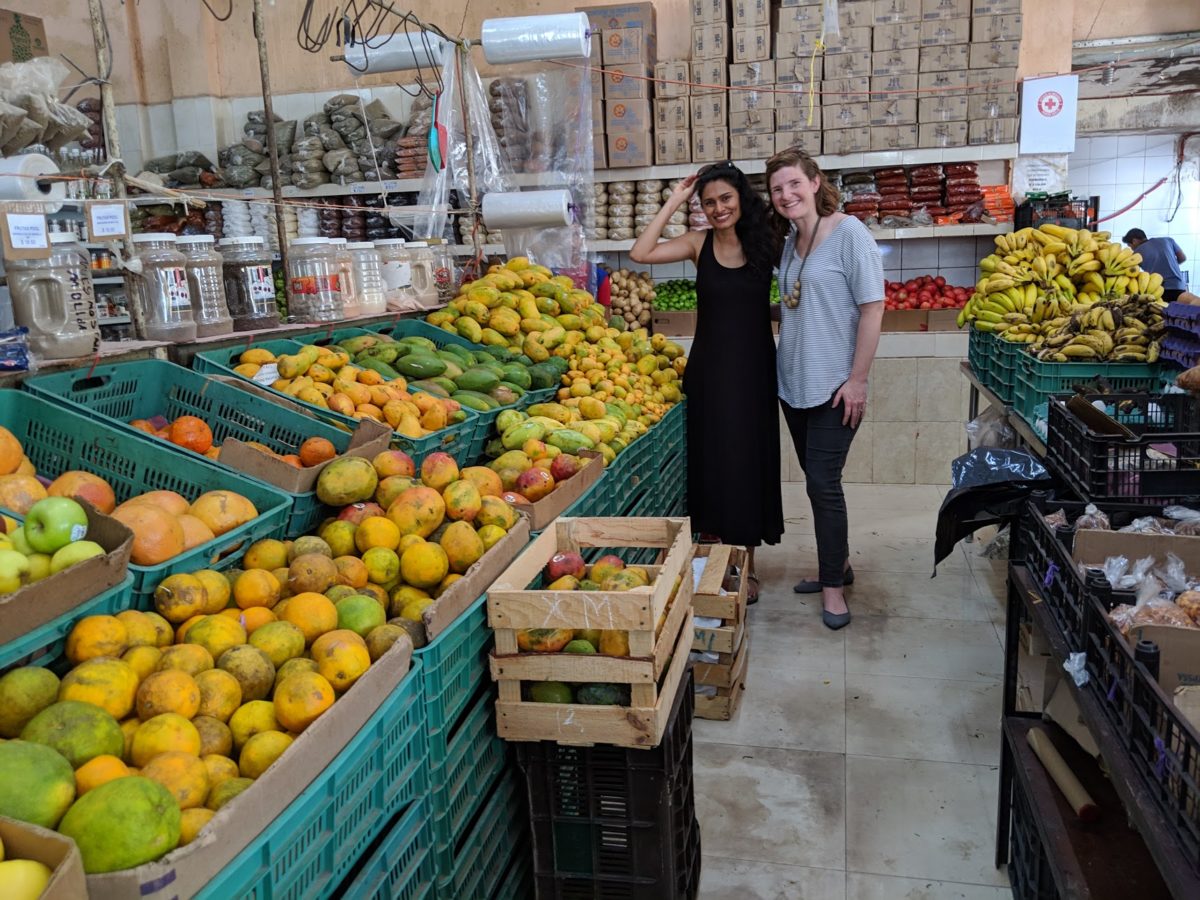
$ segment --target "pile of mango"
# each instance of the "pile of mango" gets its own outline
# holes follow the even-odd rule
[[[407,379],[380,358],[359,353],[352,360],[350,352],[338,346],[322,347],[307,344],[294,354],[276,355],[262,348],[251,348],[241,354],[234,372],[253,380],[265,365],[276,365],[278,377],[268,387],[296,400],[358,419],[368,417],[387,424],[406,438],[420,438],[464,421],[467,415],[459,402],[451,399],[444,392],[410,391]]]

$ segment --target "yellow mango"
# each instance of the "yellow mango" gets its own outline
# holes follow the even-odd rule
[[[425,411],[420,420],[421,427],[429,431],[437,431],[446,427],[447,423],[447,414],[445,406],[439,402],[435,402],[435,404]]]
[[[413,438],[418,438],[424,436],[424,432],[417,417],[410,414],[405,414],[395,428],[396,431],[406,437]]]

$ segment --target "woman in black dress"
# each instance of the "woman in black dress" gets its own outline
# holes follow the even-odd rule
[[[775,348],[771,329],[769,296],[772,271],[778,257],[777,240],[768,224],[768,209],[742,172],[729,162],[708,166],[681,182],[630,251],[631,260],[641,264],[663,264],[691,259],[697,266],[698,319],[683,385],[687,397],[688,505],[693,529],[728,544],[750,547],[749,573],[751,598],[758,599],[753,547],[778,543],[783,533]],[[713,229],[693,232],[659,244],[662,232],[672,214],[688,202],[695,192]]]

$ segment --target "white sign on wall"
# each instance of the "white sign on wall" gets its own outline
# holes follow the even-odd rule
[[[1074,153],[1078,95],[1078,75],[1061,75],[1043,78],[1027,78],[1022,82],[1021,119],[1019,150],[1020,154]]]

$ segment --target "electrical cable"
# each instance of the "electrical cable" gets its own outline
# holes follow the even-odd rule
[[[231,18],[233,11],[233,0],[228,0],[229,4],[229,9],[223,16],[219,15],[213,8],[209,1],[210,0],[202,0],[203,4],[218,22],[226,22]]]

